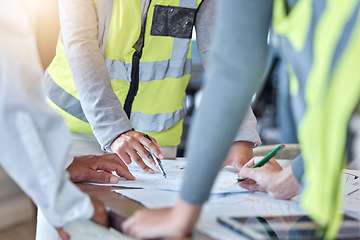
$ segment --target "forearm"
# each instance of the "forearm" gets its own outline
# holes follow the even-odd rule
[[[192,231],[197,221],[201,211],[202,205],[196,205],[190,204],[180,199],[172,210],[172,213],[173,219],[176,219],[176,223],[175,228],[177,228],[177,232],[182,233],[180,234],[185,235]]]
[[[252,96],[260,83],[265,69],[267,54],[267,46],[266,42],[271,10],[271,1],[244,1],[235,0],[231,1],[219,1],[218,11],[218,21],[215,27],[215,33],[210,58],[217,61],[210,62],[202,103],[196,114],[194,123],[191,129],[190,139],[187,146],[187,156],[189,161],[181,194],[182,199],[193,204],[201,204],[207,199],[217,173],[223,162],[235,136],[236,131],[249,106]],[[231,38],[227,37],[230,33],[234,35]],[[238,29],[235,33],[234,27]],[[245,31],[250,29],[254,31]],[[216,114],[213,113],[216,108]],[[218,126],[222,126],[220,130]]]
[[[83,218],[91,219],[92,213],[92,206],[87,195],[83,193],[70,182],[64,170],[64,162],[70,143],[70,135],[62,118],[51,108],[47,105],[45,95],[40,82],[42,71],[37,51],[35,37],[30,29],[27,16],[17,1],[8,1],[0,10],[1,16],[6,16],[6,28],[0,28],[0,68],[1,75],[0,80],[0,122],[1,120],[0,131],[4,140],[0,146],[1,157],[0,163],[9,175],[34,202],[43,208],[49,221],[55,226],[61,226],[70,221]],[[2,25],[4,17],[0,21]]]
[[[62,226],[68,222],[78,219],[90,219],[92,215],[92,206],[87,195],[83,193],[71,183],[64,169],[64,161],[69,145],[69,136],[66,126],[61,118],[54,113],[54,117],[46,116],[44,112],[37,112],[35,117],[24,113],[15,114],[14,124],[4,121],[7,127],[11,127],[12,131],[2,131],[2,134],[8,139],[8,143],[1,147],[1,151],[4,152],[1,162],[2,166],[26,194],[43,210],[45,215],[53,226]],[[20,136],[20,142],[13,134]],[[32,110],[34,113],[35,105]],[[51,112],[52,108],[47,110]],[[48,121],[44,121],[47,117]],[[52,127],[56,125],[56,129]]]
[[[65,48],[65,52],[78,93],[81,101],[81,105],[88,121],[92,127],[92,129],[103,150],[110,151],[109,144],[122,133],[131,130],[132,126],[124,111],[120,102],[114,92],[112,88],[110,79],[103,55],[100,49],[98,37],[98,22],[95,8],[94,1],[90,0],[77,1],[61,0],[59,3],[62,40]],[[125,67],[118,70],[126,75]]]
[[[209,53],[213,32],[215,22],[216,4],[215,0],[208,0],[203,2],[196,16],[196,20],[195,25],[196,29],[197,43],[199,55],[202,63],[206,72],[208,68],[208,61],[207,61]],[[257,124],[256,119],[253,113],[251,108],[249,108],[248,112],[244,118],[243,123],[242,123],[234,140],[237,141],[246,141],[253,142],[253,146],[255,147],[261,144],[261,140],[257,131]]]

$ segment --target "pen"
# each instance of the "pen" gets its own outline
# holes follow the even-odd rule
[[[149,150],[150,153],[157,166],[164,177],[166,178],[166,174],[161,163],[160,159],[157,158],[154,153],[153,153]],[[151,138],[148,136],[150,135],[144,134],[145,135],[143,136],[152,142]]]
[[[273,157],[277,154],[278,151],[286,147],[284,146],[286,145],[282,144],[278,146],[273,150],[269,153],[261,160],[256,164],[251,167],[254,168],[260,167],[264,165],[266,163]],[[239,179],[238,177],[237,182],[240,182],[246,180],[244,179]]]

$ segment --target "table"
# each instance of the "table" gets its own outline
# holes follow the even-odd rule
[[[121,189],[121,187],[113,187],[101,186],[89,184],[76,184],[82,191],[103,201],[106,206],[110,208],[109,214],[109,218],[110,226],[117,230],[121,232],[120,226],[122,222],[136,211],[145,208],[141,204],[111,191],[113,189]],[[198,231],[194,230],[191,236],[186,237],[181,239],[188,240],[208,240],[213,239],[208,236]]]

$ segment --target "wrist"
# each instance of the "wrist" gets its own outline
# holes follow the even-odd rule
[[[190,233],[193,229],[196,224],[197,221],[200,214],[202,205],[193,205],[184,201],[184,200],[180,199],[172,210],[171,215],[172,219],[174,219],[174,229],[179,235],[184,236]]]

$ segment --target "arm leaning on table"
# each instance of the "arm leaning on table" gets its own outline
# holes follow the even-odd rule
[[[206,74],[207,80],[202,103],[196,114],[194,124],[192,125],[190,139],[188,146],[188,164],[181,193],[181,198],[174,208],[140,211],[123,223],[124,232],[138,238],[153,238],[167,236],[184,236],[192,230],[197,220],[203,203],[208,199],[212,185],[221,166],[232,144],[237,129],[248,108],[253,94],[260,84],[265,69],[267,56],[267,35],[271,14],[271,1],[222,0],[218,2],[218,21],[215,27],[214,41],[210,55],[211,60],[209,70]]]
[[[99,31],[100,21],[94,1],[88,0],[73,1],[65,0],[59,0],[59,10],[61,27],[60,38],[65,50],[65,54],[81,103],[81,107],[83,110],[87,120],[90,124],[93,132],[103,151],[112,152],[116,153],[125,163],[130,164],[132,159],[146,172],[153,173],[154,171],[145,164],[142,159],[137,153],[140,153],[143,158],[146,159],[155,166],[155,162],[147,158],[148,152],[144,147],[148,148],[161,159],[163,158],[159,146],[154,138],[152,138],[153,143],[143,137],[143,133],[134,131],[133,127],[112,87],[107,67],[100,47],[99,36]],[[125,67],[116,70],[120,76],[127,76]],[[46,78],[51,77],[47,71]]]
[[[253,157],[253,147],[256,147],[261,144],[260,137],[257,130],[257,121],[250,106],[236,135],[232,146],[224,164],[224,165],[230,165],[234,167],[239,171],[243,165]],[[216,0],[206,0],[208,1],[203,1],[197,13],[195,22],[196,34],[196,40],[200,59],[203,66],[204,66],[205,72],[209,71],[209,53],[214,29],[216,9]],[[219,78],[218,81],[222,82],[223,78]],[[223,125],[219,125],[220,128]]]

